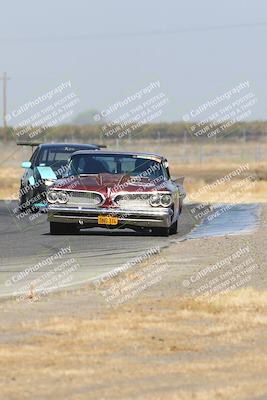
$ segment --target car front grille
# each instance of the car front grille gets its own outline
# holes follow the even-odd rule
[[[96,192],[92,192],[86,191],[82,192],[78,191],[66,191],[69,197],[69,199],[67,203],[68,206],[73,207],[94,207],[102,205],[105,200],[103,196]]]
[[[151,208],[149,201],[151,195],[146,193],[128,193],[126,194],[118,194],[114,199],[114,203],[119,206],[123,208],[128,208],[132,209],[141,208]]]

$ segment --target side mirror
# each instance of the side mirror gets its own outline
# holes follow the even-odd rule
[[[21,167],[25,169],[29,169],[31,166],[32,165],[30,161],[24,161],[23,163],[22,161]]]

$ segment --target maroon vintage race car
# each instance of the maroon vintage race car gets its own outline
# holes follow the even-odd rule
[[[81,150],[72,154],[66,175],[63,179],[57,180],[49,189],[47,194],[48,208],[48,219],[50,223],[50,234],[68,234],[77,233],[81,229],[96,227],[113,228],[129,228],[139,231],[148,231],[159,236],[168,236],[177,232],[178,219],[181,212],[185,193],[182,183],[184,178],[171,178],[167,160],[160,155],[147,153],[135,153]]]

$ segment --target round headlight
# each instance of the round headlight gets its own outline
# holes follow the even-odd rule
[[[172,201],[172,196],[169,194],[163,194],[160,199],[160,203],[163,207],[167,207],[171,205]]]
[[[56,203],[56,202],[58,199],[58,195],[56,191],[48,191],[47,196],[47,201],[51,203]]]
[[[160,196],[157,194],[155,194],[151,196],[150,199],[150,205],[154,207],[159,206],[160,204]]]
[[[58,202],[62,204],[64,204],[68,202],[69,198],[68,194],[66,192],[62,191],[60,191],[57,196]]]

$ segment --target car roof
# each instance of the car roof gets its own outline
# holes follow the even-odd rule
[[[81,148],[88,149],[99,149],[99,147],[98,145],[90,144],[69,143],[45,143],[39,145],[39,148],[58,148],[67,147],[71,147],[79,149]]]
[[[133,152],[113,151],[107,151],[99,150],[98,152],[97,150],[97,155],[118,155],[134,156],[142,158],[156,159],[164,160],[167,159],[163,156],[155,153],[143,152]],[[73,153],[72,156],[77,155],[96,154],[95,151],[85,150],[80,150]]]

